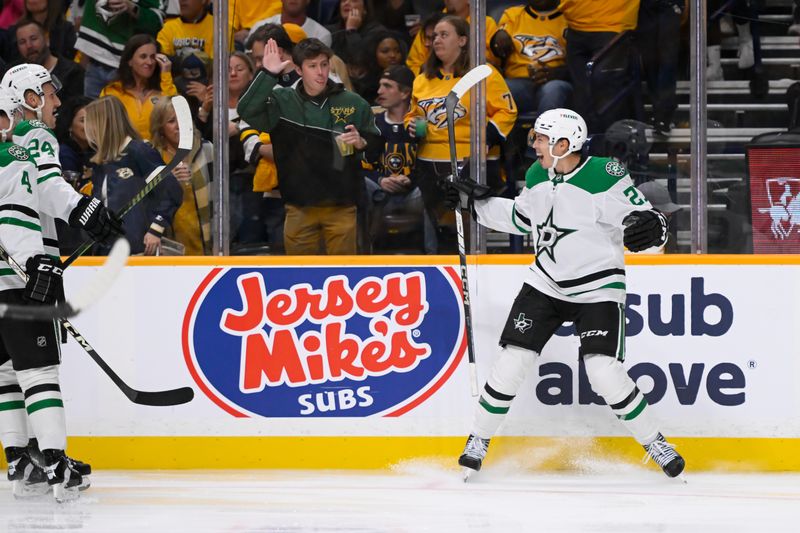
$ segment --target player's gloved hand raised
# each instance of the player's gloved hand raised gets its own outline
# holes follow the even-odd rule
[[[668,225],[666,217],[660,212],[654,209],[646,211],[635,211],[626,216],[623,220],[624,229],[623,240],[625,246],[632,252],[638,252],[651,247],[663,245],[667,239],[667,229]]]
[[[121,221],[114,213],[109,210],[96,198],[84,195],[70,214],[68,221],[70,226],[85,230],[94,240],[101,243],[110,244],[116,241],[116,239],[124,235],[124,232]]]
[[[442,184],[446,187],[446,196],[445,205],[450,209],[454,209],[459,203],[463,206],[470,205],[476,200],[484,199],[492,196],[492,191],[490,187],[479,183],[468,177],[461,177],[452,181],[449,179],[443,180]],[[461,200],[463,195],[464,201]]]
[[[25,299],[42,304],[53,304],[63,297],[64,292],[63,287],[63,269],[60,259],[41,254],[29,258],[26,263],[26,271],[28,278],[23,295]]]

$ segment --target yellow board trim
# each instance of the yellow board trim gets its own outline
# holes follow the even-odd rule
[[[228,256],[132,257],[127,261],[129,266],[280,266],[386,266],[403,265],[420,266],[459,265],[458,256],[444,256],[394,255],[392,256]],[[686,254],[664,255],[646,255],[626,255],[625,260],[627,265],[729,265],[733,266],[746,265],[800,265],[800,255],[698,255]],[[526,265],[532,262],[534,255],[491,254],[493,255],[467,255],[467,263],[475,265]],[[74,263],[79,266],[100,266],[106,258],[101,257],[82,257]]]
[[[91,463],[94,468],[105,469],[386,469],[405,462],[423,460],[455,469],[456,459],[463,449],[465,437],[70,437],[68,443],[68,454]],[[585,471],[588,465],[599,462],[618,462],[633,465],[639,465],[645,451],[630,437],[581,438],[577,437],[495,437],[492,441],[485,466],[511,462],[526,471]],[[800,471],[800,439],[779,438],[670,438],[687,462],[687,471],[761,472]],[[652,462],[642,468],[655,468]]]

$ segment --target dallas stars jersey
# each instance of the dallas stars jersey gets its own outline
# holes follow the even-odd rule
[[[36,187],[37,171],[33,159],[26,149],[11,143],[0,143],[0,242],[9,254],[24,268],[26,262],[30,257],[44,253],[38,209],[39,207]],[[24,288],[25,284],[5,262],[0,262],[0,291],[4,290]]]
[[[506,10],[501,17],[499,28],[505,30],[509,35],[514,45],[514,51],[506,60],[504,75],[508,78],[525,78],[529,76],[527,66],[535,62],[546,63],[548,67],[557,67],[565,64],[566,41],[564,35],[567,28],[566,20],[560,11],[545,15],[539,15],[528,6],[516,6]]]
[[[499,231],[516,234],[534,234],[536,257],[530,268],[531,272],[525,281],[547,295],[571,302],[588,303],[612,301],[624,304],[626,295],[622,220],[631,212],[653,209],[651,205],[635,187],[623,165],[609,158],[588,157],[574,172],[565,175],[551,174],[537,161],[527,172],[525,189],[514,199],[492,198],[475,202],[479,223]]]
[[[161,52],[169,56],[176,56],[185,49],[204,51],[209,58],[213,58],[213,15],[205,14],[196,22],[185,22],[180,18],[168,19],[157,35],[157,40],[161,47]]]
[[[37,167],[37,178],[32,185],[38,189],[38,195],[42,233],[46,254],[54,256],[60,256],[54,218],[60,218],[66,221],[81,197],[63,178],[59,158],[59,145],[54,133],[43,123],[37,120],[31,120],[22,122],[15,127],[13,137],[14,143],[26,148],[32,157]]]
[[[430,79],[424,74],[418,75],[413,84],[411,107],[405,118],[406,128],[417,116],[427,119],[426,137],[419,139],[418,159],[430,161],[450,161],[445,99],[460,78],[441,73]],[[495,130],[500,137],[505,138],[514,126],[517,116],[517,109],[506,82],[497,70],[492,67],[492,74],[486,79],[486,99],[487,127]],[[458,160],[470,156],[470,92],[461,98],[455,109],[455,132]],[[497,159],[499,155],[499,146],[489,153],[489,159]]]

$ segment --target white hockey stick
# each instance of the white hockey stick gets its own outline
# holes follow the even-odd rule
[[[463,222],[460,206],[456,206],[455,212],[461,273],[467,340],[467,350],[469,366],[471,392],[472,396],[477,396],[479,387],[476,368],[472,322],[471,306],[469,292]],[[479,65],[468,72],[459,80],[445,99],[450,152],[451,170],[450,181],[458,179],[458,173],[454,118],[456,106],[458,102],[468,90],[489,76],[493,70],[487,65]]]
[[[179,143],[176,152],[168,164],[157,167],[145,180],[146,184],[116,215],[121,219],[132,209],[164,179],[168,176],[177,165],[191,152],[194,141],[194,128],[190,108],[185,98],[181,96],[175,96],[171,100],[179,127]],[[93,246],[94,240],[89,240],[84,243],[64,261],[63,267],[66,268]]]
[[[32,305],[0,304],[0,319],[4,317],[25,320],[43,320],[59,318],[68,318],[76,315],[99,300],[110,287],[125,265],[130,253],[130,247],[128,242],[124,237],[116,241],[100,271],[73,297],[54,305]],[[0,259],[8,263],[11,267],[22,280],[27,281],[28,275],[6,250],[0,245]]]

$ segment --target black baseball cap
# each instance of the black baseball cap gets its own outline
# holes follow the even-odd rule
[[[391,65],[381,74],[381,79],[388,79],[397,82],[401,88],[412,89],[415,76],[413,72],[409,68],[404,65]]]

